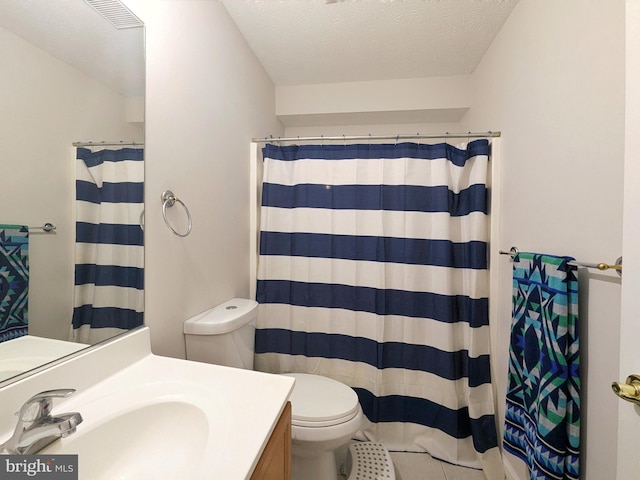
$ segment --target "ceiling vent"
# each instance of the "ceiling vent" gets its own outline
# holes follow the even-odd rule
[[[120,29],[139,27],[143,26],[142,21],[136,16],[122,3],[118,0],[86,0],[84,1],[114,26],[115,28]]]

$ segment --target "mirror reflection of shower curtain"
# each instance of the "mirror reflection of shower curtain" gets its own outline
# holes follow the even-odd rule
[[[264,173],[257,291],[256,298],[260,304],[256,338],[256,369],[269,372],[307,372],[331,377],[355,388],[367,420],[363,426],[362,437],[386,444],[389,449],[426,452],[450,463],[484,469],[487,479],[505,478],[497,441],[489,357],[487,181],[489,144],[485,138],[457,147],[443,143],[432,145],[410,143],[338,145],[266,146],[264,150]]]
[[[93,344],[143,324],[144,299],[143,280],[144,265],[143,234],[140,221],[143,210],[144,168],[142,148],[101,149],[78,148],[76,158],[76,228],[74,306],[70,339],[82,343]]]

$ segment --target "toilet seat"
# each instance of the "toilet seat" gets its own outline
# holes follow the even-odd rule
[[[359,413],[360,407],[357,395],[353,389],[333,379],[318,375],[299,373],[286,374],[296,380],[290,399],[292,406],[292,426],[319,428],[337,425],[350,421]]]

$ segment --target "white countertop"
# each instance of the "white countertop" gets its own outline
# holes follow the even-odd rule
[[[120,440],[125,442],[145,428],[136,426],[135,416],[150,405],[188,405],[199,412],[192,425],[198,425],[193,434],[179,421],[172,420],[177,428],[169,427],[165,435],[168,451],[186,445],[198,438],[199,456],[183,479],[222,479],[229,480],[249,478],[293,389],[293,378],[157,356],[150,353],[148,328],[142,328],[114,341],[0,389],[0,442],[5,441],[12,433],[16,420],[14,414],[30,396],[44,390],[74,387],[77,391],[71,398],[54,401],[54,414],[75,411],[80,412],[85,420],[77,428],[77,433],[56,442],[43,451],[49,453],[74,453],[74,447],[79,452],[79,479],[91,480],[98,478],[96,470],[83,462],[83,457],[91,457],[91,463],[96,463],[91,454],[82,455],[80,446],[83,433],[117,417],[133,419],[122,432],[113,433],[114,438],[100,439],[101,443],[117,445]],[[164,452],[151,450],[145,453],[151,462],[160,459]],[[176,410],[175,418],[179,419],[183,410]],[[172,415],[172,407],[168,407],[165,415]],[[145,449],[138,443],[133,448]],[[156,470],[152,478],[159,478]]]
[[[2,381],[53,361],[65,356],[76,352],[89,346],[85,344],[45,338],[31,335],[27,335],[16,338],[0,343],[0,381]]]

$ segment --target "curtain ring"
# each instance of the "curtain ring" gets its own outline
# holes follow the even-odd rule
[[[187,207],[184,202],[175,196],[171,190],[167,190],[162,193],[161,197],[162,205],[162,213],[164,221],[168,228],[176,235],[182,237],[186,237],[191,233],[192,227],[192,219],[189,211]],[[172,207],[177,202],[181,204],[187,216],[188,221],[188,225],[186,233],[179,233],[171,226],[167,217],[166,212],[167,207]]]

